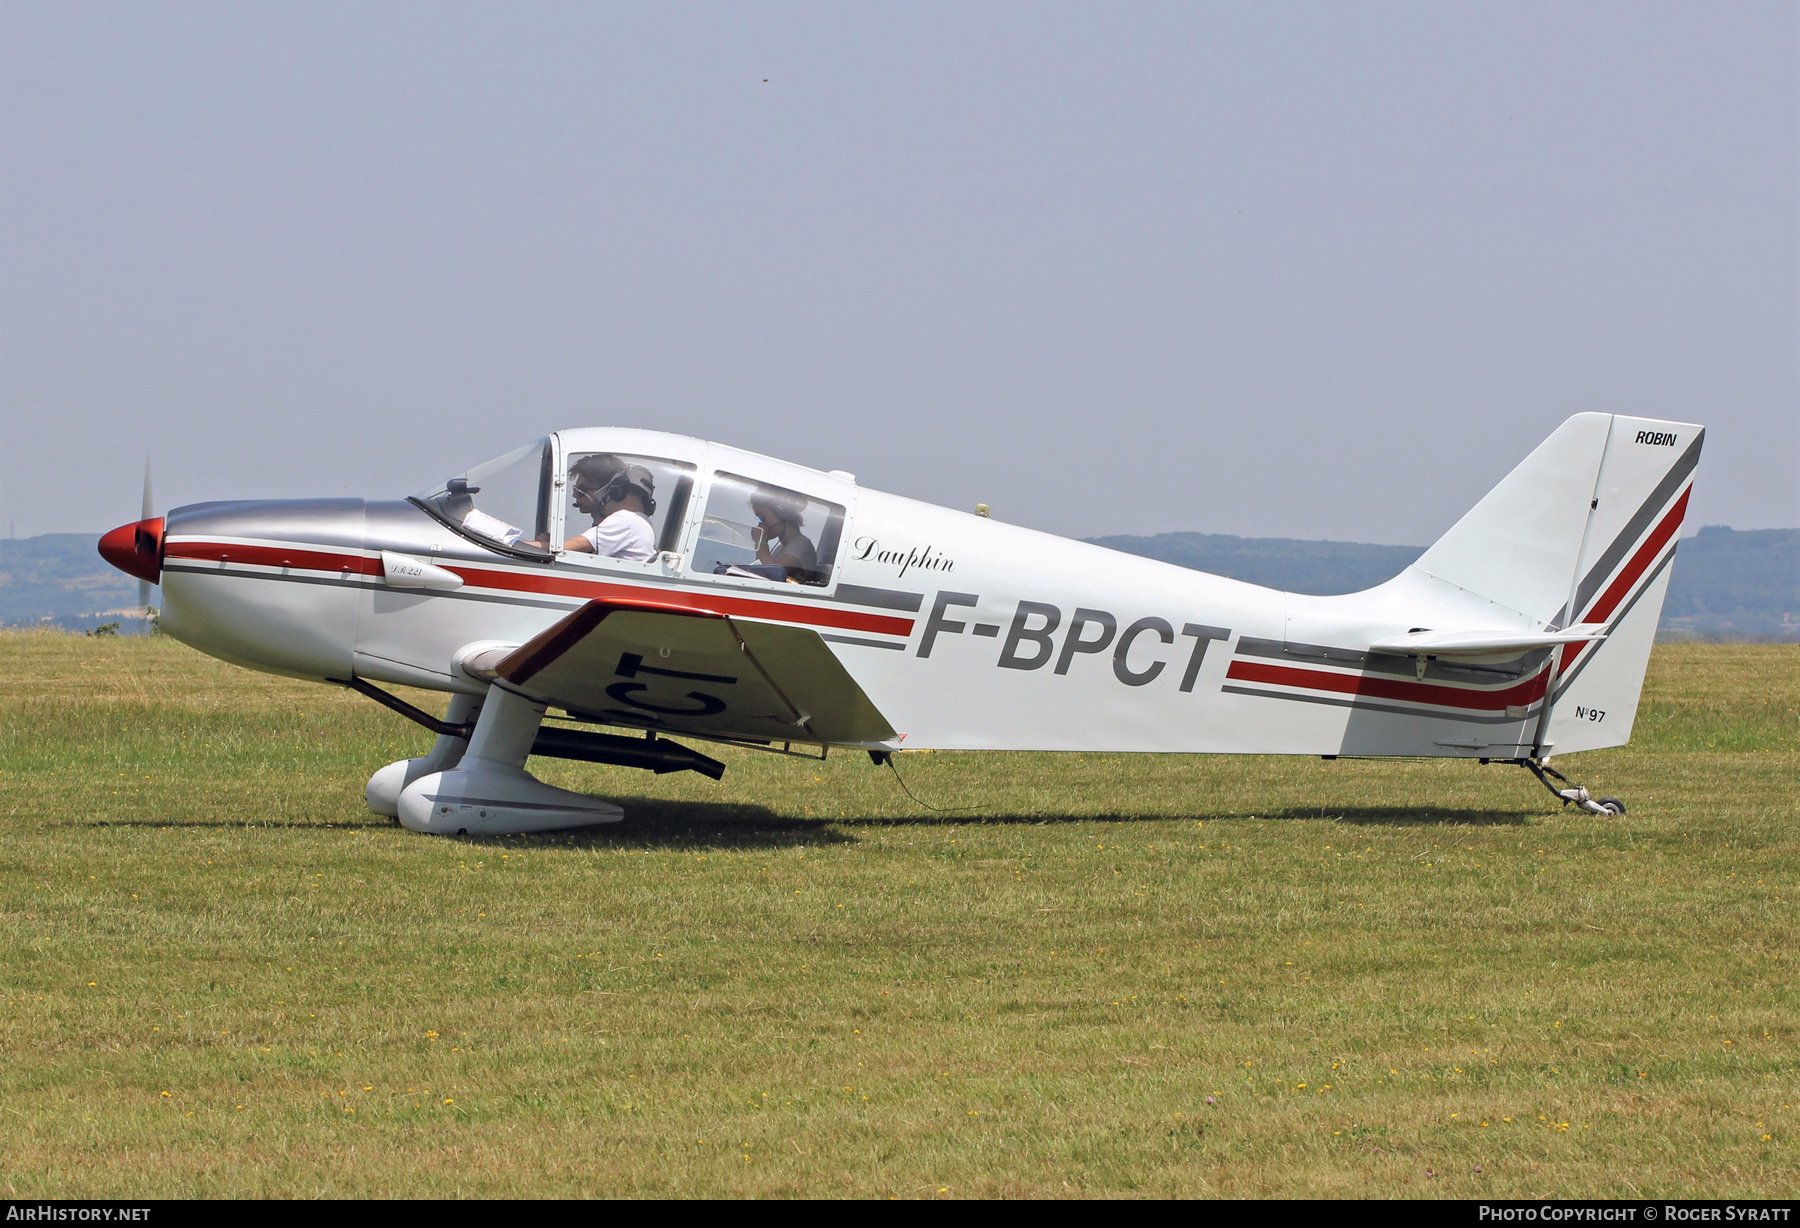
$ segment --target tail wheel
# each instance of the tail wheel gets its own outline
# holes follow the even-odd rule
[[[1599,803],[1609,814],[1622,816],[1627,814],[1626,806],[1621,799],[1614,797],[1605,797],[1598,799]]]

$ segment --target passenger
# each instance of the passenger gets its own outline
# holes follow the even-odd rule
[[[644,466],[626,464],[616,457],[602,454],[582,458],[570,470],[572,496],[577,510],[594,518],[593,528],[564,542],[564,550],[632,561],[648,561],[657,555],[654,530],[648,517],[655,512],[654,478]]]
[[[756,546],[756,560],[759,565],[783,568],[785,579],[801,583],[819,583],[815,546],[802,532],[805,503],[796,496],[769,486],[759,486],[750,497],[750,508],[758,523],[752,530],[752,539]]]

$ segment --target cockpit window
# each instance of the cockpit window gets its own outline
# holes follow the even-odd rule
[[[698,572],[784,582],[817,587],[829,585],[845,514],[843,506],[742,476],[721,472],[714,475],[694,556],[694,569]]]
[[[653,548],[658,551],[675,551],[678,547],[693,481],[694,465],[656,457],[615,453],[576,453],[566,457],[567,465],[564,498],[564,536],[570,539],[590,530],[598,514],[613,505],[598,503],[595,497],[618,475],[632,468],[640,468],[650,477],[650,485],[643,491],[645,514],[651,525]]]
[[[552,458],[548,439],[542,439],[454,476],[433,490],[414,496],[410,500],[453,529],[489,547],[517,556],[536,559],[552,557],[548,545]]]

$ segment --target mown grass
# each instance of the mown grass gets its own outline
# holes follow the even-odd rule
[[[724,783],[537,760],[545,778],[622,800],[628,821],[598,834],[480,841],[419,838],[366,814],[359,795],[370,770],[425,745],[401,720],[346,692],[245,673],[173,644],[28,633],[0,636],[0,1174],[11,1196],[696,1195],[1017,1196],[1115,1195],[1792,1196],[1800,1186],[1794,963],[1800,649],[1776,646],[1659,647],[1633,747],[1558,762],[1632,808],[1621,820],[1565,813],[1524,772],[1507,766],[1123,755],[905,755],[899,766],[926,812],[862,756],[808,763],[732,751]]]

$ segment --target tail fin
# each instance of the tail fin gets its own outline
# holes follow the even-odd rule
[[[1413,567],[1552,628],[1603,623],[1609,636],[1595,643],[1561,648],[1544,717],[1538,726],[1537,751],[1542,756],[1623,744],[1628,741],[1668,578],[1675,538],[1684,516],[1705,431],[1697,425],[1585,412],[1570,418],[1420,558]]]

